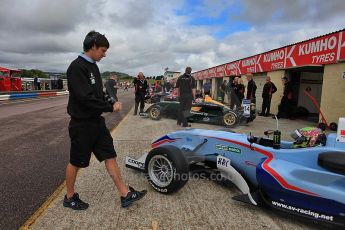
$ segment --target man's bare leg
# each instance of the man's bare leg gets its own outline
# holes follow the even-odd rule
[[[67,198],[71,198],[74,194],[74,187],[77,175],[79,168],[69,163],[67,166],[66,171],[66,180],[67,194]]]
[[[109,174],[113,180],[115,185],[117,188],[119,192],[122,197],[126,197],[127,193],[128,193],[128,189],[124,182],[123,181],[121,175],[120,170],[116,161],[116,158],[105,159],[105,165]]]

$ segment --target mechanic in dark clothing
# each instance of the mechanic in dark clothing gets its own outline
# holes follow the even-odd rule
[[[106,81],[105,86],[106,90],[106,94],[110,97],[110,101],[113,102],[117,102],[118,100],[117,93],[117,89],[120,88],[117,83],[117,75],[113,75]]]
[[[231,86],[232,88],[231,97],[231,101],[230,108],[233,109],[234,109],[235,104],[236,106],[237,111],[240,107],[241,109],[241,104],[244,97],[244,93],[245,89],[244,85],[243,85],[241,80],[239,77],[235,77],[233,82]]]
[[[292,94],[292,87],[291,83],[288,79],[286,76],[282,77],[282,82],[284,85],[284,90],[280,105],[278,107],[278,111],[277,118],[290,118],[290,116],[292,109],[293,105]]]
[[[196,84],[195,79],[191,76],[192,69],[191,67],[187,67],[184,74],[179,77],[176,83],[177,94],[179,98],[179,108],[177,121],[177,125],[181,125],[181,123],[183,127],[187,127],[191,126],[187,124],[187,118],[190,114],[190,111],[192,106],[192,102],[195,98],[196,92]]]
[[[262,105],[262,109],[260,114],[258,115],[268,117],[270,113],[270,108],[272,96],[277,90],[277,89],[274,83],[272,82],[271,81],[270,76],[267,76],[266,78],[266,82],[263,88],[262,95],[263,100]]]
[[[248,74],[247,77],[248,84],[247,85],[247,92],[246,99],[251,100],[252,103],[256,103],[256,91],[257,87],[255,81],[253,80],[253,76],[252,74]]]
[[[92,151],[99,162],[104,161],[106,168],[121,196],[121,206],[126,207],[146,194],[145,190],[141,191],[137,191],[130,187],[128,189],[122,179],[120,171],[116,161],[116,153],[113,144],[113,140],[105,124],[105,119],[100,115],[104,112],[116,112],[122,109],[122,105],[119,101],[113,104],[105,100],[100,72],[96,63],[106,56],[106,52],[109,47],[109,43],[106,37],[95,31],[92,31],[87,34],[83,43],[84,53],[81,53],[70,65],[67,71],[69,98],[67,111],[71,118],[69,125],[69,133],[71,141],[70,157],[70,161],[66,169],[66,181],[67,193],[64,198],[63,206],[76,210],[82,210],[87,209],[89,205],[80,199],[78,193],[75,193],[74,186],[79,168],[83,168],[88,167]]]
[[[226,92],[227,82],[228,81],[224,80],[220,87],[221,99],[221,103],[225,104],[224,103],[224,100]]]
[[[141,71],[138,75],[138,77],[133,80],[133,82],[135,89],[135,104],[134,115],[137,115],[137,111],[140,103],[140,113],[141,113],[145,112],[143,111],[145,106],[145,96],[147,92],[148,88],[148,84],[146,80],[145,79],[144,75]]]
[[[267,117],[270,115],[270,111],[271,105],[272,96],[276,91],[277,93],[277,88],[273,82],[271,82],[271,77],[269,76],[266,77],[266,82],[263,89],[262,90],[262,102],[261,113],[258,115]]]

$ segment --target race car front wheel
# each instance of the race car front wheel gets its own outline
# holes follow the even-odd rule
[[[149,117],[153,120],[159,120],[161,117],[161,111],[160,107],[156,106],[152,106],[149,110]]]
[[[231,112],[227,112],[227,113],[223,115],[223,124],[227,127],[232,127],[236,126],[237,122],[237,117],[235,113]]]
[[[147,173],[147,177],[149,182],[155,190],[161,193],[167,194],[172,193],[177,191],[185,185],[188,180],[189,176],[189,167],[188,163],[180,149],[174,146],[163,146],[151,150],[148,155],[145,162],[145,169]]]

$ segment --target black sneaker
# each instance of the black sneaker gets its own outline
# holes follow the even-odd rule
[[[78,193],[74,193],[74,195],[70,198],[68,200],[67,195],[65,195],[63,203],[63,206],[66,207],[70,208],[74,210],[84,210],[88,208],[89,206],[89,204],[84,202],[79,198],[79,194]]]
[[[121,197],[121,205],[123,208],[127,207],[133,203],[134,202],[142,198],[146,195],[147,191],[145,190],[140,191],[136,191],[136,190],[129,186],[129,191],[126,197]]]

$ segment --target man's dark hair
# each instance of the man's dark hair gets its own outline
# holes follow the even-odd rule
[[[192,70],[192,68],[190,67],[186,67],[185,72],[185,73],[190,74],[191,74]]]
[[[94,31],[90,31],[86,36],[83,43],[83,50],[86,52],[90,50],[95,44],[97,48],[102,47],[110,48],[110,45],[106,37],[98,32]]]

